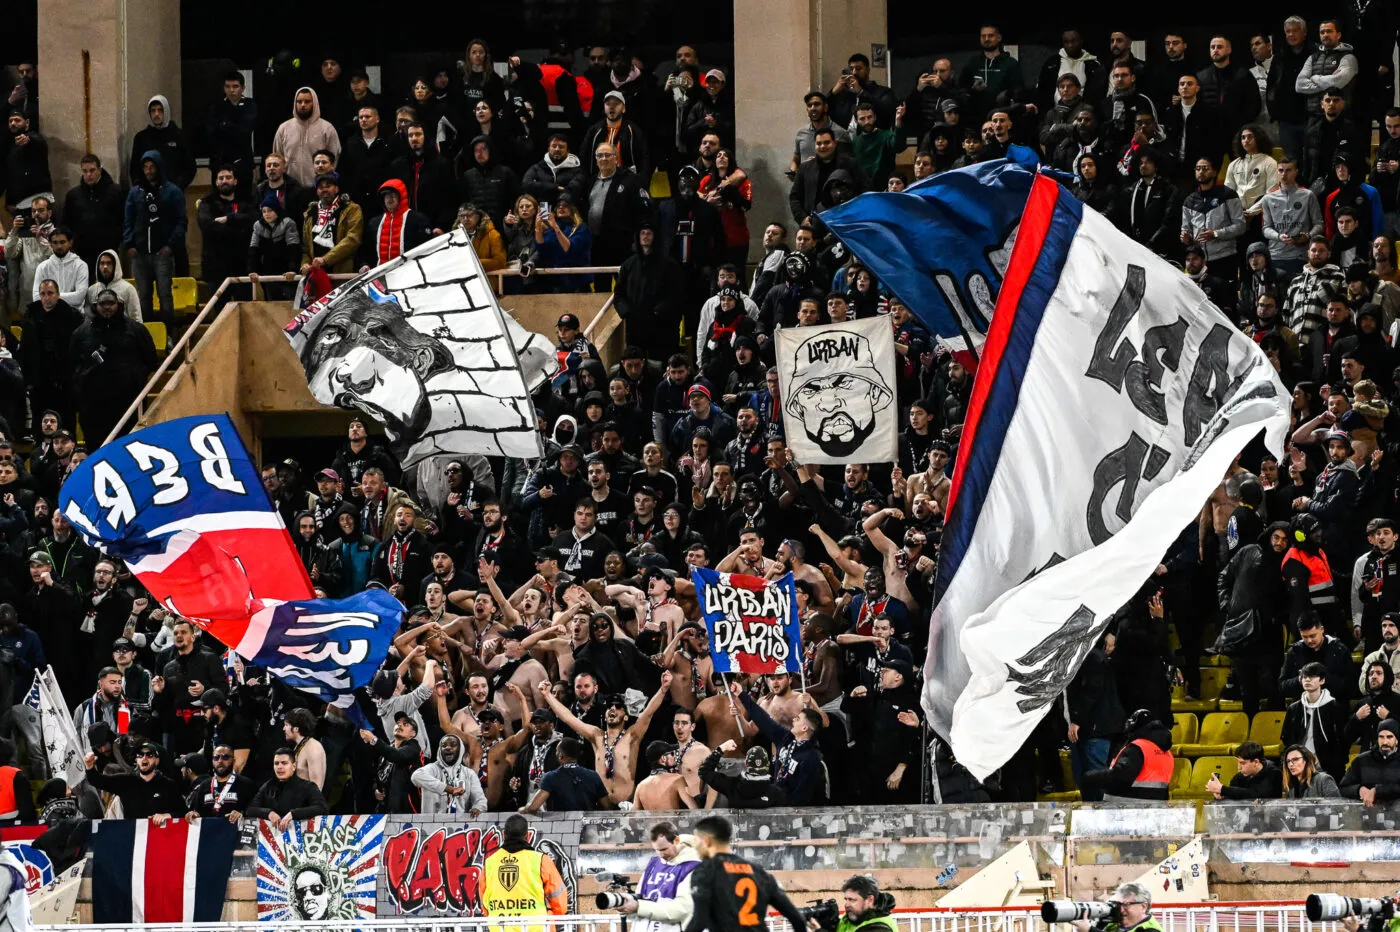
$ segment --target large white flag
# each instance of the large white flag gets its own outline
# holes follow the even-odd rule
[[[898,452],[898,407],[895,396],[895,354],[892,328],[887,318],[879,317],[820,326],[778,329],[775,350],[789,446],[798,462],[815,465],[830,464],[894,462]]]
[[[86,768],[81,743],[78,738],[75,723],[50,666],[42,671],[36,671],[34,681],[24,703],[39,713],[45,751],[51,773],[55,776],[63,778],[70,787],[75,787],[85,779]]]
[[[307,307],[288,324],[286,332],[303,365],[311,393],[322,403],[363,411],[383,423],[392,450],[406,468],[433,454],[479,454],[534,458],[543,454],[530,392],[559,366],[547,339],[530,333],[503,312],[467,234],[458,228],[344,284]]]
[[[1040,175],[1032,188],[983,352],[962,437],[940,555],[939,582],[944,594],[932,617],[923,704],[935,729],[950,740],[957,759],[981,779],[1008,760],[1069,682],[1112,615],[1136,593],[1181,530],[1192,521],[1244,446],[1263,429],[1269,447],[1281,454],[1290,399],[1262,352],[1221,314],[1188,278],[1081,205],[1051,179]]]

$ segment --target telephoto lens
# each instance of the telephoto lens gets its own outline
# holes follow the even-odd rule
[[[1337,921],[1349,916],[1367,917],[1380,915],[1389,917],[1394,910],[1394,900],[1385,899],[1349,897],[1338,894],[1327,893],[1309,894],[1305,902],[1305,911],[1310,921],[1316,922],[1327,921]]]
[[[615,909],[621,907],[626,901],[626,896],[621,893],[605,891],[596,894],[595,899],[596,908],[601,909]]]
[[[1088,920],[1095,921],[1112,918],[1116,911],[1116,904],[1104,902],[1056,901],[1044,901],[1041,907],[1041,917],[1046,924],[1067,923],[1079,920]]]

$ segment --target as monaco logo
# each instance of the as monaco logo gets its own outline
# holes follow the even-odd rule
[[[511,891],[518,882],[520,877],[520,871],[518,863],[512,858],[508,859],[504,859],[502,864],[499,869],[499,879],[502,885],[507,891]]]

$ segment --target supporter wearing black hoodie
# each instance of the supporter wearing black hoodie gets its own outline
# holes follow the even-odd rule
[[[148,126],[137,133],[133,139],[129,161],[130,183],[134,186],[143,183],[142,166],[143,154],[153,150],[161,153],[166,177],[183,191],[193,179],[196,168],[195,160],[184,133],[173,120],[168,100],[162,95],[153,95],[148,102]]]
[[[339,590],[332,595],[342,598],[357,594],[365,589],[371,577],[375,552],[378,542],[371,536],[362,532],[360,525],[360,509],[347,501],[334,514],[336,536],[328,541],[327,550],[340,567]]]
[[[1395,676],[1390,664],[1382,660],[1376,660],[1367,664],[1363,673],[1365,688],[1355,710],[1346,721],[1345,742],[1347,746],[1358,745],[1362,751],[1374,750],[1377,746],[1378,729],[1381,722],[1400,713],[1400,694],[1395,691]]]
[[[1134,799],[1164,800],[1169,798],[1169,786],[1173,764],[1171,731],[1143,708],[1128,716],[1124,729],[1126,742],[1107,768],[1086,773],[1080,784],[1102,789],[1106,796]]]
[[[390,167],[390,176],[403,182],[408,192],[410,207],[429,217],[436,231],[452,228],[459,202],[451,164],[438,153],[434,141],[428,137],[422,123],[411,123],[407,131],[408,152],[394,160]]]
[[[497,229],[504,229],[504,219],[520,192],[520,182],[515,172],[496,157],[496,143],[487,135],[477,135],[463,152],[460,162],[463,199],[489,216]]]
[[[647,346],[659,355],[675,349],[682,309],[679,301],[684,284],[683,271],[678,262],[657,248],[655,226],[649,221],[644,221],[637,228],[633,254],[622,261],[615,291],[615,307],[620,317],[626,322],[629,342]]]
[[[412,773],[425,763],[417,732],[416,718],[400,711],[395,717],[392,742],[381,741],[373,732],[362,730],[360,734],[378,760],[374,781],[374,793],[378,812],[390,814],[404,814],[419,811],[420,790],[411,782]]]

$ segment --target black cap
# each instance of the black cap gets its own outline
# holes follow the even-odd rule
[[[880,662],[879,667],[892,669],[899,673],[907,680],[913,678],[913,669],[911,664],[907,661],[901,658],[893,657],[887,657],[884,661]]]
[[[99,748],[111,744],[114,739],[114,734],[110,726],[104,722],[97,722],[87,728],[88,745],[93,748]]]
[[[548,722],[552,723],[557,720],[554,714],[549,708],[537,708],[531,713],[530,722]]]
[[[404,711],[401,711],[394,714],[394,719],[396,723],[405,721],[413,725],[416,733],[418,729],[418,724],[417,720]]]
[[[551,560],[560,561],[562,558],[562,553],[558,548],[551,545],[541,548],[535,552],[536,563],[543,560]]]
[[[662,740],[655,740],[648,744],[645,751],[646,757],[648,764],[654,767],[657,766],[661,758],[668,754],[675,753],[678,749],[678,745]]]
[[[137,751],[150,751],[159,757],[162,750],[161,746],[151,741],[143,741],[138,747]]]
[[[556,325],[557,328],[567,328],[576,330],[581,329],[580,319],[572,313],[565,313],[558,318]]]
[[[393,695],[399,679],[397,671],[390,669],[378,672],[373,678],[371,688],[372,695],[377,699],[386,700]]]
[[[185,755],[179,759],[179,765],[184,768],[187,768],[197,776],[201,776],[210,773],[211,769],[209,761],[205,758],[203,754],[198,752],[193,752]]]
[[[624,694],[616,693],[606,696],[601,703],[604,709],[616,707],[626,710],[627,706]]]
[[[130,638],[120,637],[113,642],[112,651],[124,650],[133,651],[137,650],[135,643]]]
[[[485,722],[493,721],[504,725],[504,715],[497,709],[489,707],[476,714],[476,719],[479,724]]]
[[[204,690],[195,701],[190,702],[190,708],[213,708],[217,705],[223,705],[224,708],[228,708],[228,697],[224,695],[224,690]]]

